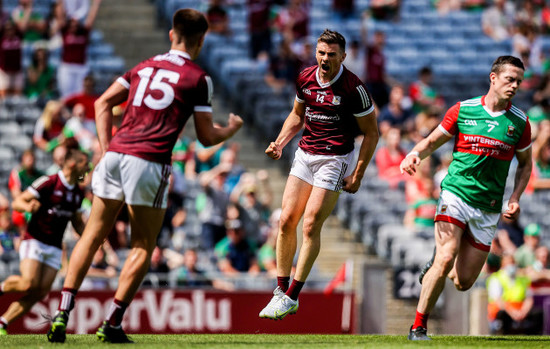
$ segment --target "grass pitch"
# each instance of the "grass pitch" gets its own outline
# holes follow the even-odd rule
[[[384,335],[275,335],[257,334],[235,335],[214,334],[212,335],[134,335],[130,336],[136,343],[128,347],[133,349],[210,348],[231,349],[235,348],[258,349],[274,348],[303,349],[332,348],[336,349],[359,348],[493,348],[550,348],[550,336],[512,336],[502,337],[442,336],[444,335],[434,336],[432,342],[412,342],[407,340],[406,336]],[[45,335],[11,335],[0,338],[0,347],[8,349],[61,348],[71,349],[75,348],[90,349],[112,347],[113,345],[99,342],[95,335],[68,335],[65,344],[53,344],[48,342]],[[118,347],[123,345],[114,345]]]

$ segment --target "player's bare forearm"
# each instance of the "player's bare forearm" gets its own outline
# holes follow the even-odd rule
[[[350,176],[344,179],[344,185],[343,190],[347,192],[354,193],[358,190],[367,167],[371,160],[379,140],[378,128],[376,119],[374,112],[370,114],[358,119],[358,124],[363,134],[363,139],[360,147],[358,159],[355,169]]]
[[[529,181],[531,175],[532,169],[532,152],[531,147],[523,152],[515,153],[518,160],[518,165],[516,171],[514,182],[514,188],[509,200],[511,202],[519,202],[520,198],[526,187]]]
[[[281,130],[277,138],[274,142],[271,142],[265,151],[266,155],[276,160],[281,157],[283,148],[287,145],[290,141],[302,128],[304,123],[305,107],[303,103],[299,103],[295,100],[293,109],[285,121]]]
[[[407,173],[412,176],[416,171],[416,167],[419,165],[421,160],[429,156],[442,145],[452,138],[452,136],[449,136],[444,133],[437,127],[429,136],[425,138],[415,145],[409,154],[401,161],[400,167],[401,173]]]
[[[112,125],[113,115],[112,108],[126,101],[128,94],[128,89],[117,82],[115,82],[98,98],[94,104],[95,110],[95,116],[97,133],[102,153],[103,154],[107,151],[112,135]]]

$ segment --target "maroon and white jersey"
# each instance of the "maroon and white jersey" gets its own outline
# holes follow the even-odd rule
[[[121,77],[116,81],[129,89],[128,103],[121,126],[111,141],[108,151],[132,155],[153,162],[170,164],[172,151],[180,132],[193,112],[212,112],[211,101],[213,87],[210,77],[197,65],[190,60],[190,56],[184,52],[171,49],[169,53],[158,55],[139,64]]]
[[[33,214],[28,224],[24,239],[35,239],[45,244],[61,248],[63,236],[67,224],[76,212],[80,209],[84,194],[83,190],[77,185],[70,185],[65,178],[61,171],[56,174],[48,176],[43,176],[34,181],[32,185],[27,188],[41,203],[39,210]]]
[[[318,66],[310,67],[301,72],[296,81],[296,102],[305,103],[305,129],[298,146],[308,153],[324,155],[343,155],[352,151],[354,146],[354,139],[360,132],[356,118],[366,116],[374,110],[372,100],[365,86],[359,78],[342,65],[339,72],[333,80],[327,83],[321,83],[318,74]]]

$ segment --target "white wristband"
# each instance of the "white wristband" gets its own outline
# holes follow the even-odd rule
[[[420,157],[419,156],[419,152],[417,151],[413,151],[409,152],[406,156],[407,157],[412,155]]]

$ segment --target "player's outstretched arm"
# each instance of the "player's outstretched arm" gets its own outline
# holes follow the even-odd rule
[[[212,113],[208,112],[202,112],[194,111],[194,120],[197,137],[201,144],[207,147],[223,142],[231,137],[243,126],[243,119],[238,115],[230,113],[227,122],[227,127],[219,126],[213,123]]]
[[[363,139],[360,147],[358,160],[355,168],[351,175],[345,178],[344,179],[344,183],[343,190],[350,193],[354,193],[358,191],[366,169],[371,160],[379,140],[378,126],[377,124],[376,113],[374,111],[356,120],[363,135]]]
[[[415,174],[417,166],[420,164],[421,160],[429,156],[437,149],[453,137],[444,133],[437,127],[430,135],[415,145],[409,154],[402,161],[400,165],[400,170],[402,174],[405,172],[411,176]]]
[[[305,107],[304,103],[300,103],[295,100],[293,108],[289,115],[285,121],[281,130],[277,138],[274,142],[271,142],[265,151],[266,155],[276,160],[280,158],[282,154],[282,150],[295,135],[301,130],[304,123],[305,111]]]

